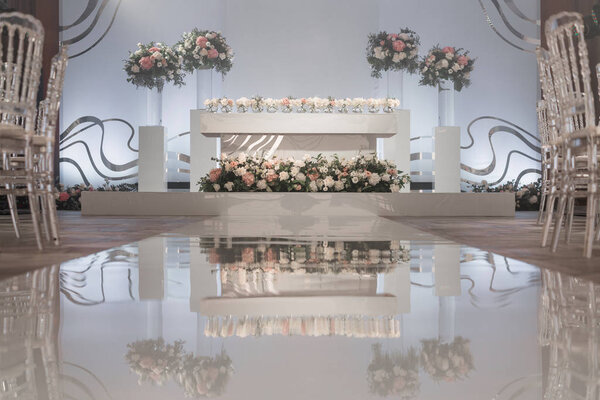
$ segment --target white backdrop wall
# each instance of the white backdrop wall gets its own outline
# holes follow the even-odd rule
[[[137,152],[137,126],[145,123],[145,91],[128,84],[122,66],[129,50],[135,50],[136,43],[154,40],[174,44],[182,32],[193,28],[221,30],[235,51],[234,67],[223,81],[214,73],[214,96],[238,97],[259,94],[267,97],[296,96],[316,96],[356,97],[385,96],[385,80],[372,79],[365,55],[367,34],[382,29],[394,31],[406,26],[418,32],[422,40],[421,56],[435,43],[468,48],[477,59],[472,86],[456,96],[456,120],[462,131],[463,180],[494,182],[517,178],[522,171],[539,169],[536,163],[538,142],[526,133],[536,136],[537,74],[533,50],[538,36],[539,0],[500,0],[498,10],[490,0],[422,0],[418,1],[394,0],[314,0],[292,1],[260,0],[101,0],[61,0],[62,41],[70,44],[70,59],[65,86],[61,122],[61,182],[71,184],[87,181],[98,185],[107,176],[115,183],[124,180],[135,181]],[[430,135],[437,121],[437,89],[418,86],[418,76],[405,76],[405,107],[411,110],[411,133],[413,137]],[[189,130],[189,110],[195,107],[195,76],[188,76],[183,88],[166,87],[164,95],[164,122],[171,138]],[[189,135],[170,141],[170,151],[189,153]],[[412,141],[411,152],[430,151],[430,141]],[[186,175],[175,173],[176,167],[186,167],[171,161],[170,180],[186,181]],[[471,147],[467,128],[471,122],[474,143]],[[533,180],[538,176],[529,172],[522,181]],[[415,162],[413,169],[428,168]]]

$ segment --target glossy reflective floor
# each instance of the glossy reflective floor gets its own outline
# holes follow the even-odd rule
[[[600,323],[597,298],[600,289],[593,283],[446,241],[385,218],[211,218],[164,234],[12,278],[0,282],[0,399],[182,399],[186,398],[265,399],[579,399],[598,400],[600,381],[598,369]]]

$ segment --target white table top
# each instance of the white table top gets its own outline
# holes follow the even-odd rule
[[[224,134],[235,134],[258,135],[270,134],[283,135],[313,135],[317,134],[338,135],[371,135],[377,137],[393,137],[397,132],[399,118],[405,117],[409,110],[400,110],[390,113],[379,113],[375,114],[363,113],[266,113],[211,113],[204,110],[191,110],[191,118],[192,134],[199,131],[203,135],[209,137],[218,137]]]

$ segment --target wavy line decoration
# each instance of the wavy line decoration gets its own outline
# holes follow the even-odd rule
[[[103,0],[99,5],[99,0],[87,0],[87,3],[83,11],[75,21],[66,25],[58,26],[63,36],[62,44],[72,45],[83,41],[89,37],[94,37],[98,38],[90,44],[84,45],[83,49],[75,54],[69,56],[70,59],[78,57],[90,51],[104,39],[112,27],[121,4],[122,0]],[[69,32],[78,28],[91,18],[91,20],[85,29],[80,33],[65,40],[64,36],[68,36]],[[101,18],[106,11],[110,18]]]
[[[137,157],[138,149],[133,148],[131,143],[135,135],[135,129],[130,123],[122,119],[116,118],[102,119],[92,116],[84,116],[79,118],[72,123],[60,134],[59,141],[59,146],[61,154],[59,162],[73,165],[77,169],[86,185],[90,185],[90,180],[89,171],[85,171],[80,163],[72,158],[63,156],[64,151],[71,148],[84,151],[87,156],[87,160],[98,177],[112,181],[119,181],[137,177],[137,170],[131,171],[136,168],[138,162]],[[104,145],[106,130],[106,123],[118,123],[126,126],[130,132],[126,145],[129,150],[135,154],[135,158],[130,161],[123,164],[117,164],[110,161],[106,155]],[[84,134],[88,132],[95,127],[99,128],[100,138],[100,145],[98,148],[98,154],[93,155],[90,146],[91,141],[90,134],[85,135],[86,137],[82,138]],[[98,167],[96,160],[99,157],[103,166],[112,173],[107,174],[103,173]]]
[[[519,50],[530,53],[535,53],[535,48],[541,44],[539,37],[532,37],[523,33],[516,28],[514,23],[509,20],[509,15],[514,15],[518,18],[526,22],[531,26],[533,31],[539,31],[540,21],[529,17],[514,3],[514,0],[505,0],[503,1],[506,6],[513,14],[507,14],[502,7],[499,0],[486,0],[492,7],[486,7],[483,0],[478,0],[480,6],[482,10],[485,19],[490,28],[498,37],[511,46]],[[499,19],[499,24],[495,24],[490,13],[491,9],[495,10],[495,14]],[[501,23],[503,28],[499,28]]]
[[[498,164],[496,153],[492,137],[499,133],[511,135],[520,140],[524,146],[524,151],[527,147],[537,155],[534,157],[528,154],[523,151],[514,149],[509,151],[503,164],[503,170],[501,176],[497,180],[488,183],[491,187],[500,183],[506,178],[513,156],[519,156],[528,159],[537,163],[541,163],[541,151],[539,138],[521,127],[511,122],[504,119],[492,116],[482,116],[471,121],[467,127],[467,134],[471,142],[460,149],[466,150],[471,148],[475,145],[475,140],[472,131],[473,125],[481,121],[491,121],[498,124],[491,127],[488,131],[487,137],[492,153],[492,159],[486,167],[482,168],[475,168],[461,163],[461,170],[473,175],[484,177],[494,173]],[[519,172],[514,184],[517,186],[523,177],[528,174],[541,174],[541,170],[536,168],[528,168]],[[480,184],[480,182],[466,179],[462,179],[462,181],[471,184]]]

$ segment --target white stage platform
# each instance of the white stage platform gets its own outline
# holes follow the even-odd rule
[[[515,193],[244,193],[164,192],[105,192],[93,191],[82,193],[82,214],[90,216],[272,216],[380,216],[384,217],[403,216],[491,216],[510,217],[515,215]]]

